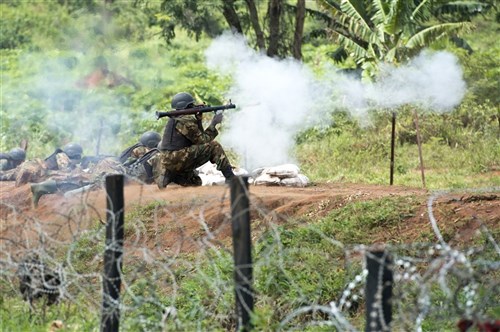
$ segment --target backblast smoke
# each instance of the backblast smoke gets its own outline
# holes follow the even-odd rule
[[[269,166],[296,162],[292,154],[295,136],[301,131],[314,126],[324,126],[330,124],[332,112],[337,109],[347,109],[363,122],[367,121],[367,110],[377,108],[395,109],[406,104],[412,104],[435,111],[449,111],[459,104],[463,97],[466,87],[462,77],[462,71],[455,57],[447,52],[424,52],[405,66],[396,67],[388,65],[382,66],[381,75],[375,83],[368,83],[342,73],[332,66],[320,77],[315,76],[306,65],[293,59],[276,59],[257,52],[250,48],[242,36],[226,33],[215,39],[205,53],[208,67],[225,75],[230,75],[235,81],[227,95],[238,107],[237,112],[226,112],[226,126],[221,138],[223,145],[231,148],[241,156],[243,167],[252,170],[258,167]]]

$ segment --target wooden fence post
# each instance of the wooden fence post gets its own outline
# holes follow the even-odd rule
[[[393,185],[394,164],[395,146],[395,137],[396,117],[396,112],[392,112],[392,122],[391,141],[391,146],[390,165],[390,185]]]
[[[234,270],[236,304],[236,311],[238,319],[236,331],[248,331],[252,329],[250,319],[253,311],[254,297],[252,286],[252,269],[251,246],[250,219],[248,188],[248,177],[242,177],[236,176],[230,181],[231,197],[231,204],[232,226],[234,256],[235,272]]]
[[[392,262],[387,251],[383,250],[374,250],[366,253],[366,265],[368,272],[365,291],[366,305],[365,309],[366,321],[365,332],[371,332],[390,331],[390,324],[392,320],[392,306],[391,301],[392,295],[393,275],[391,267]]]
[[[416,136],[417,140],[418,150],[420,164],[422,183],[424,188],[426,188],[425,174],[424,169],[425,169],[424,165],[422,149],[422,144],[420,132],[419,127],[419,119],[417,110],[415,108],[414,112],[415,120],[414,120],[416,131]]]
[[[101,332],[116,332],[119,330],[120,308],[120,294],[122,265],[124,230],[124,195],[123,191],[124,179],[123,175],[110,175],[106,177],[107,206],[106,243],[104,255],[103,294],[103,301],[101,321]]]

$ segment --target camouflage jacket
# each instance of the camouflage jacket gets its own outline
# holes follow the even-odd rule
[[[207,143],[213,140],[218,134],[218,132],[214,125],[210,125],[207,129],[203,129],[201,121],[197,119],[195,115],[183,115],[185,116],[174,117],[170,119],[166,125],[160,147],[160,151],[174,151],[183,149],[192,145],[198,145]]]
[[[202,144],[207,143],[213,140],[218,134],[218,132],[215,126],[209,125],[204,131],[201,122],[196,119],[195,115],[186,115],[175,118],[176,124],[175,129],[189,140],[194,144]]]

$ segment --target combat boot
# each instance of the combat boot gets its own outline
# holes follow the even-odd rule
[[[235,176],[234,172],[233,171],[231,166],[227,166],[227,167],[222,169],[221,171],[226,180],[225,181],[226,183],[230,183],[230,182]]]
[[[35,183],[31,185],[32,199],[34,207],[37,208],[39,200],[43,195],[55,193],[57,190],[57,182],[53,180],[49,180],[39,183]]]
[[[163,189],[166,188],[169,183],[173,182],[173,176],[170,171],[165,171],[165,173],[159,176],[157,183],[159,189]]]

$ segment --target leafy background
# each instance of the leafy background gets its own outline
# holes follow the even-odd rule
[[[206,68],[203,54],[213,38],[228,28],[220,14],[222,2],[184,1],[96,1],[59,0],[55,1],[1,1],[0,6],[2,29],[0,36],[1,73],[0,150],[7,151],[25,139],[29,141],[28,158],[42,158],[66,143],[79,140],[87,153],[116,154],[147,130],[162,130],[163,123],[154,119],[154,111],[168,109],[171,97],[178,91],[189,90],[208,103],[220,104],[231,83],[231,77],[222,77]],[[255,225],[264,225],[255,245],[255,287],[260,292],[255,324],[261,330],[275,330],[292,309],[313,303],[324,303],[343,291],[346,281],[355,280],[362,268],[358,256],[347,260],[350,266],[344,265],[345,252],[336,245],[338,240],[348,245],[371,243],[373,233],[364,231],[365,227],[396,235],[409,216],[420,216],[419,203],[426,198],[410,196],[378,199],[365,202],[342,202],[343,206],[320,218],[303,217],[276,224],[266,215],[255,220]],[[431,49],[451,51],[459,58],[468,88],[465,98],[453,111],[439,114],[419,111],[428,189],[498,187],[500,183],[500,54],[498,12],[493,8],[484,14],[467,16],[468,27],[460,35],[474,51],[458,47],[446,37],[425,45]],[[163,252],[152,262],[132,258],[125,273],[131,282],[124,300],[128,310],[121,325],[130,330],[161,330],[166,307],[176,306],[179,320],[168,321],[168,328],[180,330],[227,329],[234,326],[231,259],[228,247],[217,250],[208,247],[197,255],[172,256]],[[370,112],[370,125],[362,125],[346,110],[331,110],[332,124],[301,131],[295,138],[294,150],[303,172],[315,183],[333,182],[388,183],[391,122],[391,111],[375,109]],[[99,323],[100,277],[105,228],[95,219],[90,227],[84,228],[68,243],[46,243],[43,232],[38,233],[47,263],[69,262],[66,271],[72,300],[27,319],[28,305],[20,299],[10,270],[0,279],[2,328],[15,331],[45,331],[53,320],[63,318],[68,330],[95,330]],[[363,52],[357,57],[342,53],[342,41],[328,33],[335,13],[334,1],[319,1],[310,6],[304,29],[301,60],[319,76],[327,64],[358,73],[363,70],[365,80],[375,75],[380,61]],[[484,301],[486,313],[498,318],[498,297],[488,290],[498,288],[498,240],[497,227],[483,233],[465,251],[477,266],[477,280],[485,282],[477,288]],[[397,110],[396,184],[421,187],[414,109],[403,107]],[[454,302],[467,303],[472,290],[461,286],[465,280],[450,272],[450,284],[459,288],[451,301],[437,283],[430,282],[431,315],[422,324],[425,331],[445,330],[455,331],[456,327],[447,315]],[[165,202],[154,202],[130,208],[128,236],[141,236],[164,231],[153,226],[157,217],[170,214]],[[429,248],[401,247],[394,248],[401,259],[421,255],[418,267],[423,275],[435,260],[454,252],[437,253],[434,235],[429,229],[414,240],[429,240]],[[111,71],[135,82],[110,88],[104,83],[85,90],[77,84],[104,62]],[[276,55],[284,58],[291,54],[293,22],[287,19],[281,22],[285,28]],[[331,326],[313,326],[324,318],[318,313],[292,320],[289,329],[310,322],[312,331],[331,330]],[[38,229],[39,221],[25,218],[16,212],[16,221],[26,229]],[[352,318],[362,330],[364,313],[353,309]],[[402,291],[401,303],[409,303],[405,297],[419,293],[417,289]],[[266,4],[258,7],[263,22],[269,22]],[[67,217],[67,224],[78,223],[73,218],[76,213],[72,211]],[[428,24],[440,23],[439,17],[427,16]],[[459,221],[454,227],[470,224],[473,217]],[[440,212],[447,217],[453,215],[446,204]],[[249,40],[256,45],[256,35],[248,32]],[[243,15],[242,23],[249,24],[249,15]],[[182,229],[182,225],[168,224],[163,226]],[[488,1],[468,1],[487,5]],[[356,31],[356,21],[350,24]]]

